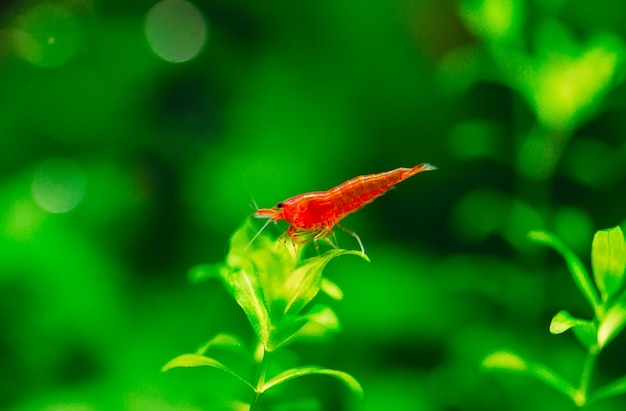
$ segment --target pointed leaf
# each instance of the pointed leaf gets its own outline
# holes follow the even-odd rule
[[[551,322],[550,320],[550,334],[560,334],[568,330],[576,325],[576,319],[571,316],[567,311],[560,311],[553,317]]]
[[[227,266],[233,271],[243,270],[253,277],[257,288],[260,292],[270,317],[274,317],[283,313],[287,298],[285,294],[285,284],[296,268],[299,259],[298,255],[293,253],[282,239],[276,240],[269,234],[269,230],[257,236],[258,229],[253,225],[252,219],[248,219],[231,237],[231,246],[226,261]]]
[[[299,331],[301,331],[308,336],[319,336],[325,334],[329,331],[337,331],[341,329],[339,320],[334,310],[327,306],[323,305],[317,305],[307,313],[306,318],[310,321]],[[307,328],[310,324],[311,328]]]
[[[550,332],[553,334],[560,334],[570,329],[573,331],[579,341],[587,348],[593,348],[597,346],[597,334],[595,325],[593,321],[581,319],[575,317],[565,310],[560,310],[553,318],[550,325]]]
[[[229,252],[241,255],[244,255],[250,251],[256,249],[265,249],[273,246],[274,240],[269,231],[264,231],[261,235],[257,235],[261,229],[254,224],[255,219],[251,218],[247,218],[237,230],[233,234],[230,239],[229,246]]]
[[[280,347],[283,347],[293,341],[298,332],[308,321],[306,316],[298,315],[282,316],[279,323],[275,325],[265,349],[269,351],[274,351]]]
[[[231,273],[229,277],[229,282],[233,290],[234,296],[237,302],[244,311],[251,325],[260,341],[265,345],[269,339],[270,320],[259,290],[254,282],[253,277],[244,271],[240,270]]]
[[[498,369],[514,371],[523,371],[527,370],[528,366],[525,360],[524,360],[516,354],[506,351],[496,351],[484,358],[482,362],[482,367],[489,369]]]
[[[548,367],[534,362],[528,370],[529,374],[560,392],[571,399],[576,404],[580,406],[585,402],[586,398],[582,397],[580,392],[570,383],[564,378]]]
[[[542,364],[526,361],[516,354],[508,351],[497,351],[487,356],[482,363],[483,367],[489,369],[497,369],[523,373],[534,377],[557,390],[573,400],[577,404],[582,401],[577,389],[566,380],[555,372]]]
[[[227,349],[235,351],[245,351],[245,344],[238,337],[231,334],[225,333],[219,333],[212,338],[196,351],[196,354],[200,355],[204,355],[208,350],[214,348],[218,348]]]
[[[320,259],[320,257],[316,257],[311,259],[304,265],[297,268],[288,278],[284,286],[287,299],[287,303],[284,310],[284,314],[290,314],[295,315],[299,313],[301,309],[313,299],[319,291],[321,285],[322,271],[325,261]]]
[[[327,252],[322,255],[305,260],[303,264],[294,271],[288,279],[285,285],[287,298],[287,304],[285,308],[285,314],[296,314],[317,295],[321,286],[321,278],[323,268],[329,261],[338,256],[352,254],[360,256],[367,260],[367,256],[359,252],[351,250],[341,250],[335,249]]]
[[[344,296],[343,292],[339,286],[325,277],[322,278],[321,289],[322,291],[335,300],[342,300]]]
[[[301,338],[320,338],[334,331],[338,331],[340,327],[339,321],[334,311],[330,308],[324,305],[315,305],[306,315],[302,315],[285,317],[272,334],[268,343],[268,350],[273,351],[280,347],[283,347]]]
[[[555,334],[560,334],[568,330],[578,324],[580,320],[572,316],[565,310],[560,310],[552,319],[550,325],[550,333]]]
[[[252,385],[228,367],[216,360],[208,357],[196,354],[183,354],[171,360],[162,367],[161,371],[165,372],[173,368],[186,367],[195,367],[206,366],[218,369],[227,373],[235,377],[253,389],[255,388]]]
[[[167,371],[173,368],[184,367],[190,367],[209,366],[222,369],[222,367],[227,368],[217,361],[213,359],[202,355],[188,353],[190,354],[183,354],[174,358],[164,365],[161,370],[163,372]]]
[[[618,301],[607,311],[598,328],[598,343],[600,347],[606,346],[613,338],[619,334],[626,324],[626,302],[623,298]]]
[[[339,331],[341,327],[335,312],[331,308],[324,305],[316,305],[304,316],[299,316],[298,319],[302,321],[302,325],[294,332],[286,338],[280,344],[280,346],[284,346],[296,340],[304,338],[319,338],[325,336],[334,331]]]
[[[601,230],[595,233],[592,245],[592,265],[596,283],[601,293],[602,299],[604,302],[616,294],[620,289],[624,281],[624,271],[626,264],[626,243],[621,228],[618,226],[608,230]]]
[[[531,231],[529,234],[529,239],[537,243],[551,247],[561,254],[565,260],[574,281],[583,295],[588,301],[596,314],[601,311],[600,302],[597,292],[592,283],[585,267],[577,256],[558,239],[550,233],[543,231]]]
[[[593,323],[589,320],[582,319],[575,317],[565,310],[561,310],[555,315],[551,321],[550,328],[550,332],[553,334],[560,334],[572,328],[579,327],[585,327]]]
[[[318,374],[325,375],[329,375],[337,378],[347,385],[349,389],[359,397],[363,397],[363,389],[356,379],[350,375],[344,372],[328,369],[324,369],[317,366],[304,366],[287,370],[277,375],[265,383],[261,391],[264,392],[275,386],[286,382],[292,379],[307,375]]]

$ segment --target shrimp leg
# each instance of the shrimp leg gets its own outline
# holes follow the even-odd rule
[[[314,229],[298,230],[296,227],[292,226],[283,234],[287,237],[291,238],[294,243],[302,245],[312,240],[317,251],[319,252],[319,247],[318,240],[322,240],[326,242],[333,248],[338,248],[336,244],[336,239],[334,231],[331,229]],[[331,236],[335,238],[335,242],[330,238]]]
[[[364,247],[360,238],[356,232],[343,226],[339,224],[336,224],[336,226],[337,226],[346,232],[354,237],[357,241],[360,247],[362,254],[365,254]]]
[[[337,249],[338,247],[336,244],[337,240],[334,231],[331,229],[321,229],[313,238],[314,244],[317,250],[318,247],[317,242],[319,240],[323,240],[327,242],[331,247]],[[332,236],[334,238],[334,242],[330,237]]]

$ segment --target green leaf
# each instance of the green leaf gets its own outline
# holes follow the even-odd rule
[[[365,259],[368,259],[365,255],[359,252],[351,250],[345,250],[333,249],[319,256],[313,257],[308,259],[289,276],[285,285],[285,294],[287,298],[287,303],[284,312],[286,314],[297,314],[316,296],[321,287],[322,271],[324,267],[329,261],[338,256],[352,254],[360,256]]]
[[[513,371],[526,371],[528,368],[527,362],[520,357],[518,355],[508,351],[497,351],[490,354],[483,359],[481,366],[488,369],[497,369]]]
[[[277,321],[280,320],[275,316],[282,315],[287,299],[285,295],[285,285],[289,277],[296,269],[297,265],[300,261],[299,256],[290,249],[282,239],[276,240],[267,233],[256,236],[258,229],[254,225],[251,219],[247,219],[244,224],[231,236],[231,246],[226,261],[227,266],[233,271],[243,270],[253,276],[264,301],[269,315]]]
[[[535,242],[552,248],[559,252],[565,260],[574,281],[583,295],[588,301],[597,316],[602,310],[597,292],[592,283],[585,267],[577,256],[558,239],[552,234],[545,231],[531,231],[528,235],[530,240]]]
[[[289,316],[283,317],[279,324],[276,325],[265,348],[269,351],[274,351],[280,347],[283,347],[301,338],[320,338],[334,331],[338,331],[340,327],[339,321],[334,311],[330,308],[324,305],[319,304],[309,310],[306,315]]]
[[[613,338],[619,334],[626,324],[626,299],[621,298],[608,310],[602,319],[598,328],[597,338],[599,346],[602,347],[606,346]]]
[[[306,321],[297,321],[292,318],[298,315],[318,293],[322,286],[322,271],[326,264],[335,257],[348,254],[355,254],[367,259],[362,253],[350,250],[331,250],[319,256],[303,260],[294,250],[286,247],[284,239],[275,240],[264,233],[257,236],[257,228],[252,224],[251,219],[247,220],[231,237],[231,246],[221,273],[227,276],[226,286],[244,311],[261,342],[270,351],[279,346],[300,328],[304,325]],[[331,291],[336,295],[340,293],[336,287]],[[326,282],[326,286],[332,289],[332,283]]]
[[[626,242],[621,228],[618,226],[608,230],[601,230],[595,233],[592,245],[592,264],[595,280],[604,302],[617,293],[623,285],[624,279],[624,272],[626,264]]]
[[[568,330],[574,326],[578,323],[578,319],[573,317],[565,310],[561,310],[554,316],[550,322],[550,334],[559,334],[563,333]]]
[[[285,315],[298,314],[317,294],[321,286],[322,269],[326,262],[319,257],[315,257],[310,259],[303,265],[299,267],[288,277],[284,287],[285,296],[287,301],[284,311]]]
[[[267,249],[270,247],[274,246],[275,241],[274,237],[270,235],[269,231],[265,231],[260,235],[258,235],[260,228],[255,225],[254,222],[259,220],[252,218],[247,218],[243,223],[233,234],[230,239],[229,246],[229,252],[240,255],[244,255],[251,251],[258,249]]]
[[[488,369],[496,369],[516,372],[529,375],[552,387],[570,398],[577,404],[585,400],[580,395],[577,389],[565,379],[549,368],[541,364],[532,362],[525,360],[518,355],[508,351],[497,351],[487,356],[482,363],[482,367]]]
[[[580,320],[572,316],[565,310],[560,310],[552,319],[550,325],[550,333],[555,334],[560,334],[579,324]]]
[[[339,286],[325,277],[322,278],[321,289],[322,291],[335,300],[342,300],[344,296],[343,292]]]
[[[581,319],[575,317],[565,310],[560,310],[553,318],[550,324],[550,332],[553,334],[560,334],[570,329],[573,331],[579,341],[588,349],[595,349],[597,346],[597,330],[593,321]]]
[[[299,331],[304,335],[311,336],[320,336],[327,333],[329,331],[339,331],[341,327],[339,320],[335,312],[330,307],[323,305],[317,305],[310,310],[305,317],[308,319],[308,323]]]
[[[235,377],[254,390],[254,388],[251,384],[228,367],[216,360],[202,355],[194,354],[183,354],[171,360],[162,367],[161,371],[164,372],[174,368],[185,367],[195,367],[206,366],[218,369],[227,373]]]
[[[264,392],[275,386],[286,382],[292,379],[308,375],[316,374],[333,376],[343,382],[353,393],[362,398],[363,396],[363,389],[356,379],[350,375],[344,372],[329,369],[325,369],[317,366],[304,366],[287,370],[277,375],[265,383],[261,391]]]
[[[195,354],[203,355],[210,349],[216,348],[227,349],[232,351],[236,351],[240,352],[245,351],[245,346],[243,342],[238,337],[231,334],[225,333],[219,333],[213,337],[197,350]]]
[[[591,396],[589,402],[597,401],[598,400],[616,396],[626,394],[626,375],[596,390]]]
[[[299,319],[303,321],[303,325],[281,343],[281,347],[298,339],[305,339],[320,338],[325,336],[332,332],[340,331],[341,326],[339,320],[336,314],[331,308],[324,305],[316,305],[304,316],[300,316]]]
[[[262,299],[260,290],[259,290],[254,278],[243,270],[232,272],[229,276],[229,282],[233,291],[233,294],[237,302],[244,311],[252,327],[260,341],[266,346],[269,338],[269,331],[271,327],[270,321],[267,310]]]

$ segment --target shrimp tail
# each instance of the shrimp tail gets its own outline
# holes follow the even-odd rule
[[[383,173],[367,175],[356,177],[328,191],[329,196],[334,199],[335,209],[335,214],[332,219],[337,222],[347,215],[359,209],[382,195],[397,184],[420,172],[425,171],[434,170],[437,168],[427,163],[423,163],[410,168],[400,168]]]
[[[417,165],[409,169],[402,174],[400,182],[401,181],[407,179],[418,173],[425,171],[437,170],[437,167],[432,165],[428,163],[423,163],[418,165]]]

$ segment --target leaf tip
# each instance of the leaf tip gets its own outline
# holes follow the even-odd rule
[[[515,371],[524,371],[528,369],[527,363],[520,357],[512,352],[504,351],[497,351],[490,354],[483,359],[481,366],[487,369],[499,369]]]
[[[551,241],[551,236],[548,232],[541,230],[532,230],[527,233],[527,238],[531,241],[538,243],[547,243]]]
[[[576,321],[568,312],[564,311],[559,311],[552,319],[549,328],[550,333],[555,335],[563,333],[571,328],[576,325]]]
[[[166,372],[171,369],[176,367],[177,366],[173,364],[175,360],[171,360],[169,361],[161,367],[160,372],[162,373]]]

